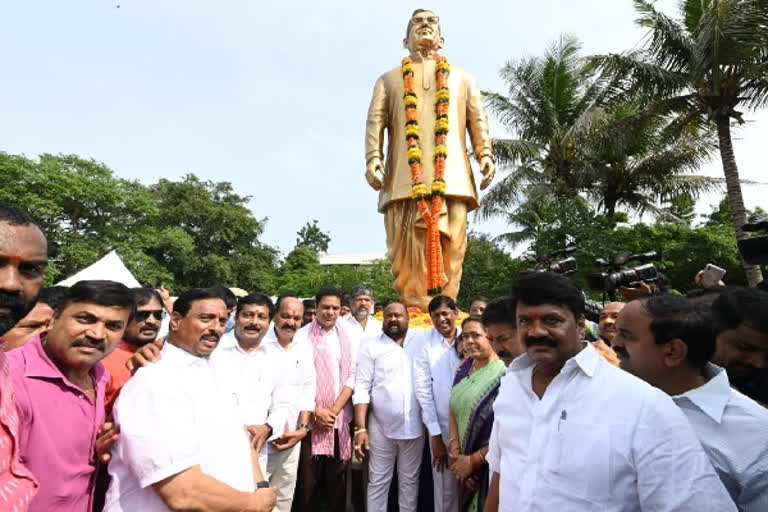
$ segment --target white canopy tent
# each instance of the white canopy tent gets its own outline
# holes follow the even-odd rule
[[[82,280],[109,280],[119,282],[130,288],[142,286],[127,268],[115,250],[113,250],[91,265],[71,276],[55,284],[65,286],[71,286]]]

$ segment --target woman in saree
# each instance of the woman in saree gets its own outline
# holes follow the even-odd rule
[[[488,488],[488,467],[485,460],[493,421],[493,404],[498,393],[500,380],[506,371],[506,366],[494,351],[486,334],[486,330],[479,317],[469,317],[462,323],[462,334],[465,349],[468,357],[458,368],[450,398],[450,453],[451,469],[461,483],[459,494],[460,512],[474,512],[483,510]]]

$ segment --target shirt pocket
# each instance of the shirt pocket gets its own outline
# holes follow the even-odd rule
[[[551,470],[555,480],[555,485],[564,493],[577,498],[604,503],[611,495],[612,474],[611,461],[612,442],[611,429],[606,425],[582,423],[563,420],[559,422],[555,445],[556,453],[552,460]]]

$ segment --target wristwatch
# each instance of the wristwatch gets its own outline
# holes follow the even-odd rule
[[[257,482],[256,485],[256,490],[263,488],[269,488],[270,486],[269,482],[266,480],[262,480],[264,481]]]
[[[271,438],[273,434],[273,430],[272,426],[267,423],[265,423],[265,425],[268,429],[268,433],[267,438]]]
[[[303,423],[298,425],[298,428],[301,429],[303,428],[304,429],[308,432],[312,431],[311,430],[311,428],[308,424],[304,423]]]

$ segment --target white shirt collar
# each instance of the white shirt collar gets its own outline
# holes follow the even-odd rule
[[[708,382],[699,387],[673,397],[676,400],[686,398],[706,414],[719,424],[721,423],[724,412],[732,393],[726,371],[722,368],[709,362],[705,368],[705,376],[709,378]]]
[[[432,335],[436,340],[440,340],[440,342],[450,347],[454,347],[456,341],[462,332],[458,327],[456,330],[456,334],[454,339],[450,340],[444,337],[436,327],[432,327]]]
[[[190,353],[183,349],[176,346],[169,342],[165,342],[161,350],[162,357],[166,362],[178,367],[195,366],[207,366],[208,363],[208,359],[204,357],[200,357]]]
[[[577,355],[571,358],[566,362],[561,371],[568,370],[575,366],[581,369],[586,376],[591,377],[593,376],[600,361],[600,356],[594,348],[589,342],[582,342],[583,348]],[[525,369],[535,364],[534,360],[527,354],[523,354],[515,359],[508,368],[507,373]]]
[[[222,337],[217,348],[219,350],[235,351],[245,355],[249,355],[265,349],[265,343],[268,332],[263,338],[257,348],[249,352],[244,350],[240,347],[233,330],[223,336]]]

